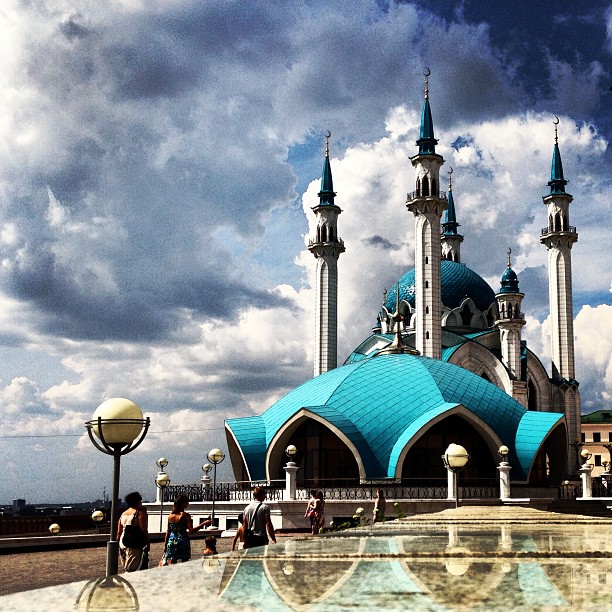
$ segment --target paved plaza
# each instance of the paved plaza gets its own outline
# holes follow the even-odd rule
[[[2,567],[2,585],[9,579],[15,591],[53,583],[61,586],[0,596],[0,611],[31,609],[58,610],[83,609],[84,602],[99,609],[175,610],[179,600],[182,610],[200,610],[205,600],[207,610],[332,610],[357,609],[400,610],[526,610],[541,609],[612,610],[612,544],[609,540],[612,519],[555,513],[520,507],[466,506],[313,537],[300,536],[280,538],[278,545],[201,559],[202,543],[196,540],[192,562],[119,576],[111,581],[94,580],[103,573],[105,548],[4,556]],[[231,547],[231,538],[219,541],[220,553]],[[162,544],[154,544],[152,554],[154,561],[160,557]]]

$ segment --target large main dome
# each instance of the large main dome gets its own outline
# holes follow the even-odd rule
[[[458,308],[466,297],[471,298],[477,308],[482,311],[486,311],[495,300],[495,293],[485,280],[475,272],[463,264],[447,260],[441,260],[441,295],[443,305],[450,309]],[[409,302],[411,306],[415,307],[415,270],[411,268],[399,281],[400,299]],[[395,311],[396,301],[396,292],[397,284],[391,288],[386,297],[385,306],[390,312]]]

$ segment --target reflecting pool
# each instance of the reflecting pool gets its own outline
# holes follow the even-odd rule
[[[549,610],[574,608],[580,610],[612,610],[612,543],[609,538],[610,524],[533,525],[508,523],[485,525],[403,525],[399,528],[377,528],[372,532],[357,530],[313,538],[289,539],[268,547],[191,561],[181,565],[153,569],[107,580],[102,579],[0,597],[0,610],[110,610],[320,610],[376,609],[380,610]]]

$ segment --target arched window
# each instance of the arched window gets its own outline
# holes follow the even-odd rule
[[[561,231],[561,217],[559,213],[556,213],[555,218],[555,231]]]
[[[317,235],[316,240],[317,238],[317,242],[321,242],[321,227],[319,226],[317,226],[317,232],[316,230]]]
[[[425,264],[427,265],[429,263],[428,258],[428,256],[426,256],[425,259]]]
[[[426,306],[425,313],[428,314],[429,314],[429,306]]]
[[[429,186],[429,180],[427,176],[423,176],[422,191],[422,196],[426,196],[430,195]]]
[[[329,229],[329,242],[333,242],[334,240],[334,230],[332,226],[330,226]]]
[[[417,196],[420,196],[421,194],[421,184],[420,179],[421,178],[417,177],[416,182],[416,192]]]
[[[537,390],[532,380],[528,380],[528,409],[534,411],[538,409],[538,403]]]
[[[472,317],[472,313],[468,305],[469,304],[465,304],[461,312],[462,325],[465,326],[470,326]]]
[[[293,444],[300,450],[295,460],[301,468],[298,472],[298,482],[308,481],[307,487],[338,486],[352,484],[359,482],[359,469],[356,460],[351,451],[342,440],[324,425],[316,421],[308,419],[298,427],[291,437],[288,444]],[[285,475],[282,463],[279,467],[278,478],[282,479]]]
[[[563,231],[568,231],[568,225],[567,218],[564,214],[562,217],[562,227]]]
[[[425,334],[425,338],[427,341],[430,337],[428,330]]]
[[[429,282],[427,281],[425,281],[425,287],[426,289],[429,288]]]
[[[438,195],[436,183],[436,181],[433,177],[432,179],[431,184],[431,191],[432,195]]]

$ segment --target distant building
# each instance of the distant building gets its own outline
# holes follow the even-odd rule
[[[12,507],[14,515],[15,514],[17,514],[26,507],[26,500],[24,499],[14,499],[12,503]]]
[[[582,428],[581,441],[583,444],[582,448],[587,450],[592,453],[591,461],[594,465],[592,476],[599,476],[604,470],[603,462],[610,461],[610,450],[603,445],[612,445],[612,410],[600,410],[581,416]]]

